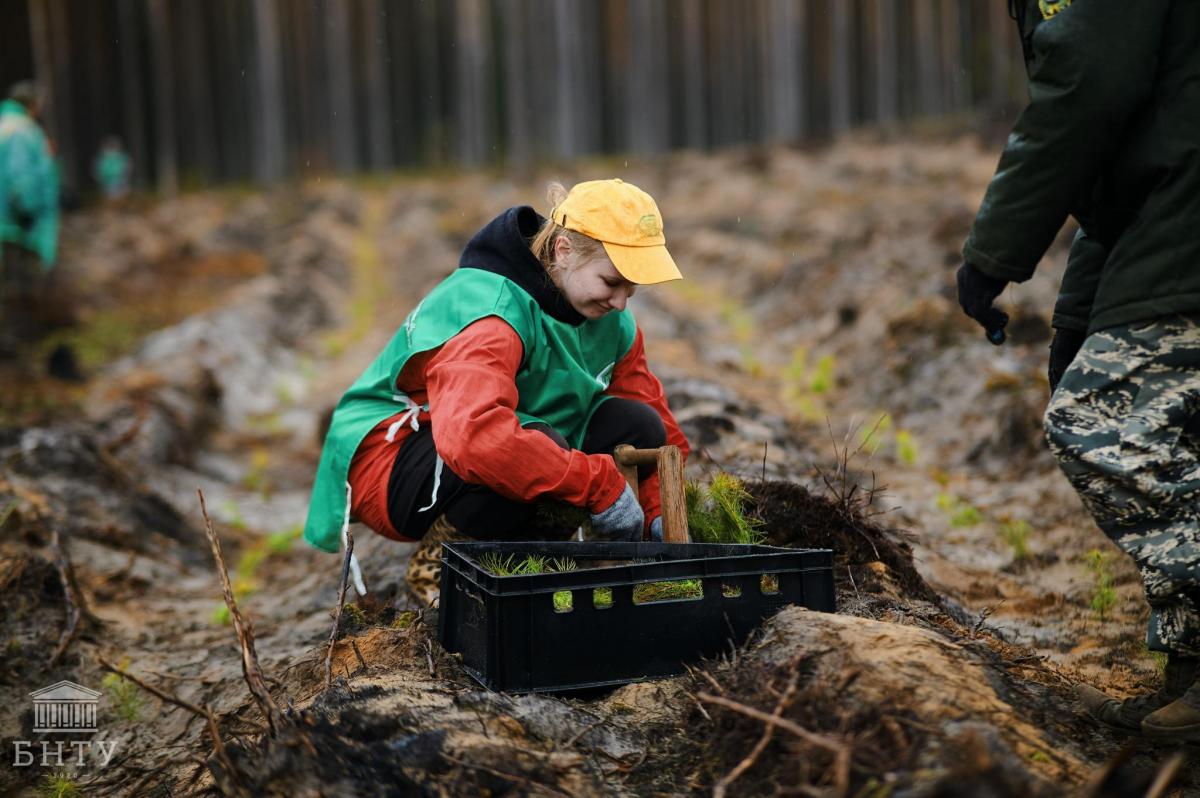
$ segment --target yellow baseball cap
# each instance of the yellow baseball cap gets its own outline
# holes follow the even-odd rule
[[[575,185],[564,200],[551,211],[551,219],[559,225],[600,241],[617,270],[626,279],[635,284],[651,284],[683,278],[666,247],[661,214],[653,198],[641,189],[620,179],[609,179],[583,182]]]

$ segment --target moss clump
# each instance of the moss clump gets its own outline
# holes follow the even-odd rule
[[[689,481],[686,486],[686,501],[689,530],[693,541],[705,543],[740,544],[757,544],[764,542],[765,536],[758,528],[761,523],[748,517],[746,513],[747,504],[753,500],[741,480],[730,474],[718,471],[707,487]]]

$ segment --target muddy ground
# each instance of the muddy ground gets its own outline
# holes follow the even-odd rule
[[[0,367],[0,743],[0,793],[113,795],[238,794],[250,795],[479,794],[1144,795],[1156,773],[1175,772],[1174,791],[1188,795],[1198,775],[1164,749],[1095,728],[1076,718],[1068,697],[1076,680],[1128,695],[1152,683],[1158,666],[1141,644],[1145,609],[1136,572],[1092,525],[1041,443],[1048,319],[1070,232],[1066,230],[1033,281],[1008,289],[1002,300],[1014,318],[1009,345],[994,349],[958,311],[952,285],[958,250],[995,162],[995,149],[971,137],[892,140],[864,137],[812,151],[777,150],[592,162],[542,173],[530,184],[481,173],[314,183],[271,194],[217,192],[72,216],[65,227],[63,269],[74,289],[81,323]],[[369,596],[351,597],[326,690],[323,663],[340,574],[340,558],[310,550],[299,538],[323,415],[421,296],[452,268],[467,237],[501,208],[530,201],[543,210],[544,183],[621,175],[657,197],[684,283],[641,290],[633,302],[653,364],[695,449],[687,470],[693,479],[722,469],[744,477],[773,544],[834,547],[839,614],[785,609],[747,643],[683,676],[580,697],[510,696],[485,692],[437,645],[431,619],[408,603],[402,577],[410,548],[355,529]],[[55,735],[34,734],[30,693],[65,678],[101,692],[99,727],[81,763],[38,747]],[[199,512],[197,488],[204,492],[275,708],[253,702]],[[87,382],[63,383],[43,376],[42,359],[60,341],[75,345]],[[214,717],[223,745],[216,750],[205,718],[105,673],[100,659]],[[78,610],[76,632],[61,643],[68,619]]]

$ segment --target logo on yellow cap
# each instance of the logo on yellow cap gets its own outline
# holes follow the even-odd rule
[[[640,217],[637,224],[639,232],[644,236],[650,238],[658,237],[661,233],[661,228],[657,216],[653,214],[647,214]]]

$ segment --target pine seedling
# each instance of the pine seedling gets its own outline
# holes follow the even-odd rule
[[[41,798],[83,798],[83,793],[72,779],[66,773],[49,773],[44,776],[37,788],[37,795]]]
[[[1113,584],[1113,576],[1108,566],[1109,558],[1106,553],[1098,549],[1093,549],[1087,553],[1087,567],[1093,577],[1093,586],[1090,606],[1098,615],[1101,621],[1105,620],[1106,613],[1116,605],[1117,599],[1117,594]]]
[[[139,717],[142,705],[142,699],[138,687],[132,682],[125,679],[122,675],[115,673],[108,673],[103,678],[101,683],[103,688],[111,698],[113,710],[121,719],[129,721],[136,721]],[[121,663],[120,668],[124,670],[128,665],[127,659]]]
[[[1030,525],[1022,520],[1006,520],[1000,524],[999,529],[1000,536],[1012,548],[1014,560],[1020,561],[1028,558],[1028,537],[1031,530]]]
[[[757,527],[761,524],[746,515],[746,505],[752,499],[741,480],[730,474],[719,472],[713,476],[707,488],[697,483],[689,482],[684,486],[689,528],[693,540],[702,543],[757,544],[765,540],[765,536]]]

